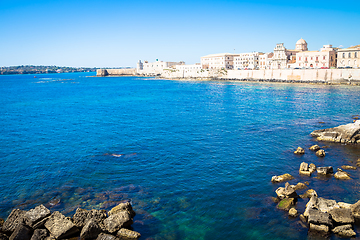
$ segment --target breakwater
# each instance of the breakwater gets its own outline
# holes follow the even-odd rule
[[[136,75],[136,69],[130,68],[132,69],[98,69],[97,72],[96,76],[132,76]]]

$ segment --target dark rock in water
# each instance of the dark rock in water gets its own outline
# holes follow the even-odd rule
[[[352,228],[352,225],[350,224],[346,224],[348,225],[344,225],[338,226],[331,230],[334,232],[334,233],[339,235],[343,237],[348,237],[348,238],[356,236],[356,234]]]
[[[24,224],[19,224],[15,229],[13,233],[11,235],[9,239],[10,240],[30,240],[32,236],[33,230],[29,227]]]
[[[326,155],[324,150],[321,149],[321,150],[316,151],[316,156],[320,157],[324,157]]]
[[[333,172],[333,167],[329,166],[330,167],[317,167],[317,173],[323,175],[332,174]]]
[[[350,224],[354,223],[354,218],[350,209],[340,208],[335,208],[331,210],[330,209],[329,213],[334,221],[339,225]]]
[[[78,208],[76,211],[76,212],[73,217],[73,221],[76,226],[76,227],[81,228],[85,226],[86,222],[92,219],[99,223],[102,223],[105,218],[106,220],[107,215],[105,210],[94,210],[94,209],[89,211],[84,209]]]
[[[360,120],[358,120],[353,123],[351,123],[332,128],[324,129],[320,130],[316,130],[311,133],[312,136],[317,138],[318,141],[339,142],[337,143],[360,143]]]
[[[294,154],[302,155],[305,154],[305,150],[303,148],[299,147],[294,151]]]
[[[125,211],[122,211],[115,214],[113,214],[106,219],[104,221],[104,225],[106,229],[109,233],[113,233],[119,230],[124,227],[129,227],[133,222],[131,217],[129,213]]]
[[[46,222],[45,225],[46,229],[56,238],[65,238],[79,232],[78,228],[67,218],[64,215],[57,211],[55,211],[49,218]]]
[[[92,219],[90,219],[85,225],[82,230],[80,236],[81,239],[86,239],[84,240],[91,239],[96,239],[101,232],[102,232],[102,228],[101,228],[96,220]]]
[[[128,212],[128,214],[132,217],[130,218],[134,218],[136,214],[135,213],[133,210],[131,205],[130,202],[125,202],[127,203],[121,203],[115,207],[111,209],[108,213],[109,216],[113,215],[111,214],[116,214],[116,213],[124,211]]]
[[[13,209],[6,221],[4,223],[2,228],[2,232],[11,234],[19,224],[23,224],[24,222],[24,217],[25,211],[18,209]]]
[[[308,223],[310,223],[318,225],[325,225],[331,227],[332,227],[332,222],[331,217],[329,213],[322,212],[316,209],[311,209],[309,210]]]
[[[10,238],[8,236],[2,233],[0,233],[0,240],[7,240]]]
[[[141,234],[135,231],[130,230],[123,228],[121,229],[117,232],[117,236],[122,240],[135,240],[141,237]]]
[[[33,234],[31,238],[31,240],[46,240],[48,239],[50,235],[48,231],[45,229],[35,229]]]
[[[109,234],[101,233],[101,235],[100,233],[96,239],[97,240],[120,240],[120,239],[114,236]]]
[[[295,203],[294,198],[285,198],[283,199],[278,203],[277,208],[282,210],[286,210],[288,211]]]
[[[44,205],[40,205],[36,207],[35,208],[28,211],[24,214],[26,224],[31,227],[34,227],[34,225],[43,219],[51,215],[51,213],[49,209],[47,209]]]

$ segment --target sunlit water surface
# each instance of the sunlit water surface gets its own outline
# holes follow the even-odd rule
[[[0,177],[0,217],[6,218],[13,208],[30,209],[39,204],[43,204],[53,211],[59,210],[70,217],[78,207],[89,209],[110,209],[121,201],[131,201],[137,214],[134,220],[133,229],[141,233],[143,239],[307,239],[307,229],[302,227],[298,219],[289,219],[287,213],[277,209],[271,197],[276,195],[273,190],[284,184],[273,184],[269,181],[273,175],[289,173],[297,178],[289,183],[309,181],[310,186],[322,197],[353,203],[360,199],[359,170],[349,171],[353,180],[339,181],[333,178],[320,178],[299,176],[298,169],[301,162],[313,163],[319,166],[332,166],[336,169],[345,164],[353,165],[360,156],[360,147],[320,143],[327,146],[325,158],[319,158],[307,150],[304,156],[293,155],[293,151],[300,145],[306,149],[317,142],[309,135],[311,131],[352,122],[354,115],[360,114],[359,107],[360,100],[359,87],[341,86],[201,81],[181,81],[159,80],[152,78],[118,77],[95,78],[93,73],[26,75],[0,76]],[[299,200],[297,208],[302,212],[307,201]]]

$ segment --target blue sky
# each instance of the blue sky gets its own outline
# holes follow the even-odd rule
[[[297,40],[303,38],[307,41],[309,50],[318,50],[325,44],[347,47],[360,44],[360,1],[252,1],[187,1],[115,1],[111,0],[95,1],[91,0],[83,1],[70,0],[52,1],[42,1],[0,0],[0,66],[29,65],[43,65],[101,67],[135,66],[138,59],[152,61],[156,59],[167,61],[184,61],[189,65],[200,61],[200,57],[208,54],[228,52],[250,52],[254,51],[271,52],[277,43],[283,42],[288,49],[293,49]]]

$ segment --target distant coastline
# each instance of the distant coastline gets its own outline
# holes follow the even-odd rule
[[[81,67],[77,68],[73,67],[69,67],[49,66],[39,66],[27,65],[23,65],[21,66],[1,67],[0,68],[0,75],[4,75],[23,74],[36,74],[57,73],[65,73],[84,72],[97,72],[95,71],[99,68],[89,68]]]

